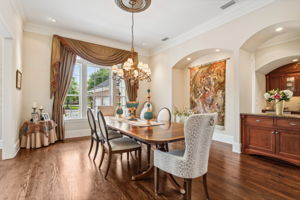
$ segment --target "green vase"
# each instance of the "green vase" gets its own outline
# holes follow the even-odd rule
[[[147,124],[150,124],[150,120],[153,119],[153,113],[150,108],[150,104],[148,102],[147,106],[147,110],[144,114],[144,119],[147,120]]]

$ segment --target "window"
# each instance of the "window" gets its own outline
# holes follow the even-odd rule
[[[125,109],[126,101],[126,93],[125,84],[123,80],[119,81],[113,81],[111,68],[106,66],[100,66],[89,62],[77,56],[77,59],[68,93],[64,104],[65,112],[65,119],[75,119],[86,118],[86,112],[87,108],[91,108],[96,111],[98,110],[98,106],[115,106],[118,100],[119,91],[121,91],[121,99],[122,105]]]
[[[80,103],[81,89],[80,84],[81,86],[81,64],[77,63],[76,63],[70,85],[66,98],[64,103],[65,113],[66,118],[81,118],[81,108]]]

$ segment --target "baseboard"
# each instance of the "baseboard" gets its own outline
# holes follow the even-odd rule
[[[239,153],[241,153],[241,144],[239,143],[233,143],[232,148],[232,152]]]
[[[65,137],[66,139],[71,138],[75,138],[79,137],[90,136],[91,133],[89,129],[80,129],[78,130],[67,130],[65,134]]]
[[[14,148],[15,152],[12,158],[16,157],[20,149],[20,140],[17,140],[15,144],[14,143]]]
[[[0,149],[3,149],[3,140],[0,140]]]

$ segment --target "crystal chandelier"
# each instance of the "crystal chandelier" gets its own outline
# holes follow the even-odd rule
[[[121,67],[120,69],[118,65],[116,65],[112,66],[113,78],[115,79],[119,79],[130,80],[131,84],[133,84],[137,81],[142,81],[144,80],[151,81],[151,71],[148,65],[142,62],[138,62],[138,59],[136,55],[135,57],[134,46],[134,13],[136,12],[140,12],[146,9],[150,6],[151,2],[151,0],[115,0],[116,4],[122,9],[126,11],[131,12],[132,16],[131,35],[132,36],[131,41],[131,56]]]

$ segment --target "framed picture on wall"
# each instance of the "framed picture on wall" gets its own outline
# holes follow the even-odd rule
[[[22,75],[21,71],[17,70],[16,73],[16,87],[17,89],[21,89],[22,85]]]

